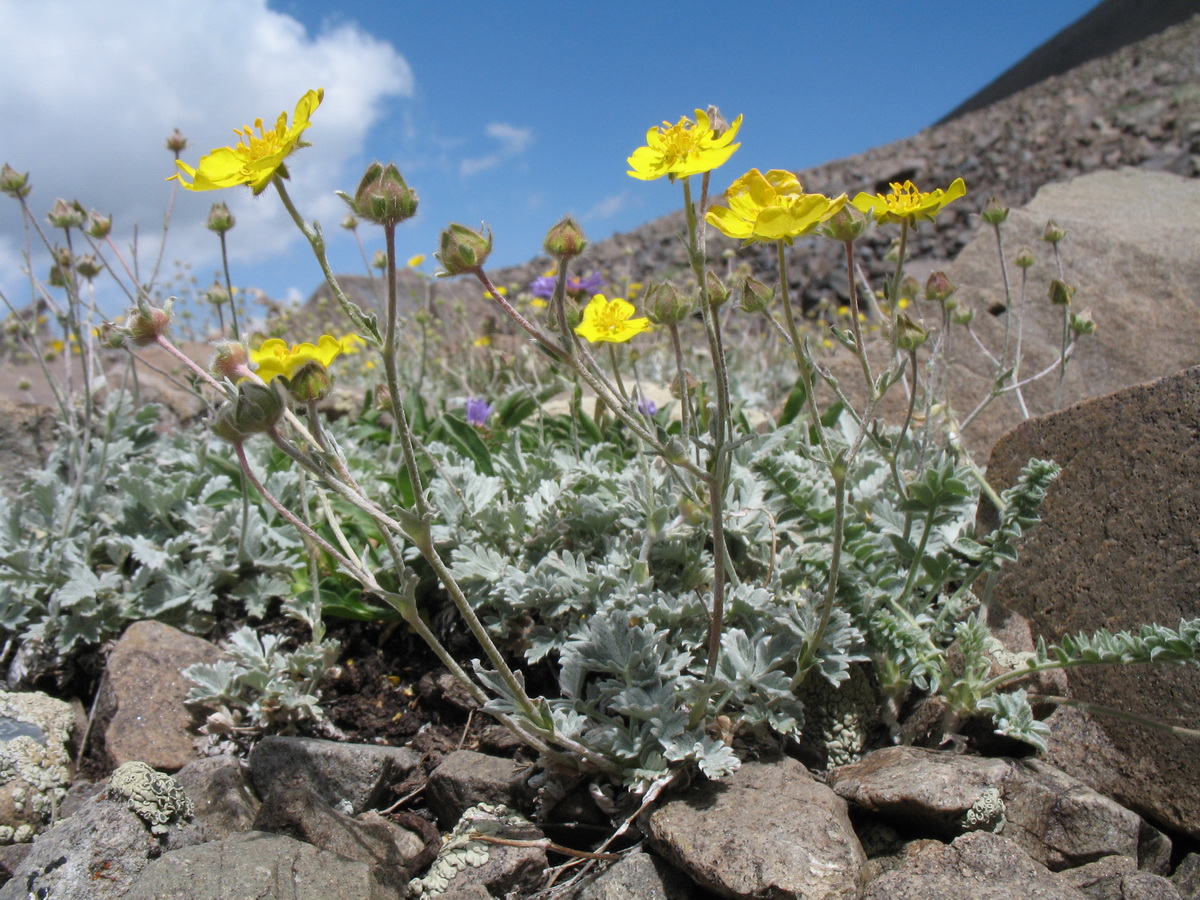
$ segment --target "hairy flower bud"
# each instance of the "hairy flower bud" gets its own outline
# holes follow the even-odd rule
[[[28,195],[32,189],[28,182],[28,173],[21,174],[5,163],[0,172],[0,191],[16,199],[22,199]]]
[[[1015,264],[1022,269],[1029,269],[1036,263],[1036,259],[1030,248],[1024,247],[1018,253],[1015,259]]]
[[[366,170],[353,199],[341,195],[349,205],[354,214],[364,220],[383,226],[393,226],[414,216],[417,210],[418,202],[416,194],[406,183],[397,167],[392,162],[385,166],[375,161]]]
[[[832,216],[816,227],[816,231],[820,234],[843,243],[849,243],[866,233],[874,219],[851,204],[846,204]]]
[[[899,295],[902,300],[915,300],[920,290],[920,285],[915,277],[908,275],[901,281]]]
[[[1070,330],[1080,336],[1095,334],[1096,324],[1093,318],[1091,309],[1086,309],[1077,314],[1073,313],[1070,315],[1069,324]]]
[[[82,277],[90,281],[103,271],[103,266],[94,254],[89,253],[80,256],[76,262],[75,267],[76,272]]]
[[[290,396],[299,403],[305,404],[322,400],[327,396],[333,385],[333,379],[327,368],[319,360],[307,360],[291,377],[282,379]]]
[[[915,350],[928,339],[928,332],[904,314],[898,314],[896,330],[894,338],[896,346],[901,350],[910,351]]]
[[[347,230],[352,231],[356,229],[360,223],[360,220],[352,213],[347,213],[341,222],[341,227]]]
[[[219,437],[235,443],[252,434],[266,432],[278,422],[286,408],[284,401],[278,390],[271,385],[261,385],[251,381],[244,381],[239,384],[236,399],[221,406],[211,428]]]
[[[981,218],[986,222],[993,225],[998,225],[1004,222],[1007,218],[1009,214],[1009,209],[1001,204],[998,198],[992,196],[987,202],[981,212]]]
[[[440,249],[435,255],[443,267],[443,271],[437,274],[445,277],[474,272],[481,269],[491,251],[493,241],[491,231],[486,229],[486,236],[459,224],[453,223],[441,233]]]
[[[219,234],[224,234],[235,226],[236,220],[224,202],[215,202],[211,207],[206,226],[209,230]]]
[[[91,237],[98,240],[102,240],[108,236],[111,231],[112,225],[111,217],[107,217],[100,214],[97,211],[93,210],[88,213],[86,223],[85,232]]]
[[[210,304],[216,307],[222,306],[231,300],[230,294],[226,287],[219,282],[214,282],[204,293],[204,299]]]
[[[136,307],[131,311],[126,320],[125,329],[134,343],[139,346],[146,346],[157,342],[158,338],[165,333],[171,319],[168,300],[168,308],[145,307],[145,311]]]
[[[651,322],[657,325],[671,325],[681,323],[694,309],[694,299],[683,292],[672,282],[663,282],[651,286],[642,300],[642,309]]]
[[[82,226],[87,216],[86,212],[76,200],[69,203],[61,198],[57,198],[51,210],[47,215],[47,220],[51,226],[65,229]]]
[[[165,142],[165,147],[177,156],[181,154],[188,146],[188,141],[177,127],[168,137]]]
[[[972,322],[975,314],[973,309],[969,307],[962,307],[954,311],[951,318],[952,324],[967,326]]]
[[[706,288],[710,305],[715,308],[724,304],[729,298],[732,292],[724,283],[715,272],[710,269],[706,272],[705,281]]]
[[[1058,306],[1069,306],[1076,291],[1075,287],[1070,285],[1059,279],[1053,279],[1050,283],[1048,294],[1051,304]]]
[[[388,265],[388,261],[386,252],[382,250],[377,250],[374,254],[372,260],[372,266],[381,271],[385,271]]]
[[[1041,237],[1042,240],[1055,245],[1065,238],[1066,231],[1053,220],[1049,220],[1046,225],[1043,233]]]
[[[924,291],[925,299],[937,302],[944,302],[955,293],[957,287],[943,271],[939,270],[932,273],[927,280]]]
[[[548,231],[543,246],[548,254],[560,260],[569,259],[581,254],[586,247],[588,243],[580,227],[570,215],[562,219]]]
[[[768,285],[748,274],[742,280],[739,295],[739,307],[743,312],[754,313],[764,310],[774,299],[777,289],[772,285]]]

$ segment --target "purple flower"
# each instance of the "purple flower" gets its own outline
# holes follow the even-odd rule
[[[466,418],[468,424],[477,427],[481,427],[485,425],[494,408],[492,404],[481,398],[469,398],[466,402]]]
[[[598,271],[583,277],[569,277],[565,289],[567,294],[576,299],[593,296],[604,284],[604,278]],[[556,276],[541,276],[529,284],[529,292],[535,297],[547,300],[552,299],[557,280]]]
[[[646,398],[638,401],[638,410],[648,417],[653,417],[657,411],[657,405],[653,400]]]

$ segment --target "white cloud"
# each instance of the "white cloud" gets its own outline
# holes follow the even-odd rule
[[[593,206],[581,217],[585,220],[606,219],[612,217],[626,208],[630,200],[630,195],[626,190],[621,193],[604,198]]]
[[[495,122],[485,126],[485,133],[500,145],[498,150],[485,156],[463,159],[460,163],[459,169],[462,176],[469,177],[497,166],[506,160],[523,153],[534,141],[533,129],[518,127],[507,123]]]
[[[383,114],[387,98],[412,96],[415,79],[405,59],[393,48],[350,23],[309,35],[299,21],[269,9],[265,0],[110,0],[101,4],[85,0],[0,0],[0,84],[0,162],[30,173],[32,210],[41,217],[59,195],[113,216],[118,245],[127,246],[136,222],[143,260],[154,255],[171,191],[172,157],[162,143],[176,126],[190,139],[182,158],[193,164],[211,148],[236,143],[232,131],[261,117],[268,126],[309,88],[325,87],[325,99],[305,137],[314,143],[290,162],[291,193],[305,218],[339,221],[344,210],[332,190],[353,188],[360,173],[344,171],[348,162],[361,153],[369,130]],[[216,260],[217,239],[203,228],[208,209],[215,199],[228,202],[239,223],[228,239],[233,259],[266,259],[302,239],[278,201],[239,189],[214,193],[179,192],[165,257],[189,259],[201,272]],[[0,259],[9,258],[25,245],[16,203],[0,196]],[[7,268],[0,275],[0,286],[16,303],[21,301],[19,273]],[[44,271],[44,256],[35,259],[35,271]]]

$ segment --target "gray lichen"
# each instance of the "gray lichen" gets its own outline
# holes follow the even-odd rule
[[[170,776],[157,771],[144,762],[128,762],[117,768],[109,779],[109,792],[125,799],[129,808],[147,823],[154,834],[166,834],[170,825],[191,819],[194,814],[193,805],[177,781]]]
[[[29,842],[50,823],[55,808],[65,795],[71,779],[70,759],[66,746],[75,720],[70,705],[42,694],[0,692],[0,717],[29,727],[11,729],[17,736],[0,741],[0,844]]]
[[[987,788],[977,798],[970,808],[957,821],[963,833],[974,831],[988,831],[997,834],[1001,832],[1006,823],[1005,815],[1006,807],[999,790],[995,788]]]
[[[409,897],[436,897],[446,892],[456,875],[467,868],[479,868],[488,862],[492,844],[471,838],[472,833],[499,834],[508,828],[529,824],[527,819],[501,804],[480,803],[466,810],[452,831],[446,836],[434,862],[423,877],[409,882]]]
[[[824,747],[827,754],[827,763],[830,768],[858,761],[864,753],[871,730],[879,720],[879,700],[871,677],[866,666],[853,665],[849,667],[850,678],[836,689],[821,677],[809,677],[802,686],[801,697],[805,705],[806,720],[804,727],[804,739]]]

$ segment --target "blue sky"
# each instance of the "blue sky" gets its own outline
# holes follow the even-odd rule
[[[0,0],[0,122],[0,161],[32,174],[32,208],[42,215],[59,195],[114,215],[119,245],[128,248],[137,222],[142,261],[155,256],[170,191],[171,158],[161,142],[177,126],[192,140],[185,161],[233,140],[232,129],[260,117],[270,122],[312,86],[327,90],[306,137],[314,144],[291,159],[292,196],[305,216],[324,223],[335,271],[362,272],[359,249],[339,225],[343,210],[333,190],[352,191],[371,159],[395,162],[421,197],[419,216],[399,229],[400,254],[433,253],[440,229],[453,220],[495,231],[494,265],[516,264],[538,254],[545,230],[565,213],[575,214],[592,240],[630,229],[679,207],[679,186],[628,178],[624,159],[643,141],[646,129],[714,102],[729,118],[742,113],[741,150],[713,177],[716,191],[750,167],[800,169],[913,134],[948,111],[1093,6],[1096,0],[859,0],[855,2],[738,2],[734,0],[565,2],[391,2],[308,0],[57,0]],[[276,298],[305,298],[321,280],[316,264],[270,194],[256,199],[241,190],[177,196],[163,269],[182,259],[207,284],[218,263],[215,239],[202,225],[213,200],[229,201],[240,223],[230,235],[234,283],[260,287]],[[29,301],[30,287],[19,275],[25,238],[12,201],[0,199],[0,288],[17,306]],[[362,229],[369,252],[382,244],[374,232]],[[34,248],[34,272],[44,278],[44,255]]]

